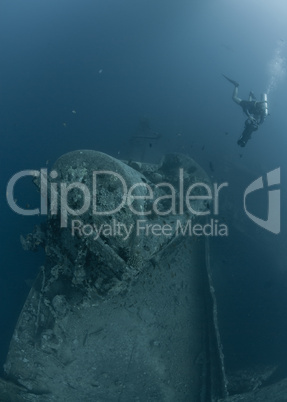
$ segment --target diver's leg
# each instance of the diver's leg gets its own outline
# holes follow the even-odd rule
[[[248,126],[247,128],[246,126],[243,132],[237,142],[238,145],[242,147],[245,147],[246,144],[250,138],[251,134],[249,132]]]
[[[234,101],[235,102],[238,104],[240,104],[242,100],[238,97],[238,86],[235,86],[234,89],[232,98]]]
[[[241,136],[237,142],[238,145],[242,147],[245,147],[246,143],[250,140],[251,136],[254,131],[257,131],[257,127],[256,129],[254,125],[253,127],[252,121],[251,123],[249,120],[248,118],[245,122],[245,127],[243,132]]]

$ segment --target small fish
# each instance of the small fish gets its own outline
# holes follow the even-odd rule
[[[205,148],[205,145],[202,146],[202,152]]]
[[[226,130],[225,133],[225,135],[228,135],[229,134]]]
[[[209,167],[212,172],[214,172],[214,167],[212,163],[213,162],[209,162]]]
[[[76,110],[72,110],[72,113],[75,114],[77,113]]]

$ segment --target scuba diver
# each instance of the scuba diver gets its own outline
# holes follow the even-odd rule
[[[262,94],[261,101],[257,102],[255,97],[252,91],[250,91],[249,98],[248,100],[243,100],[238,97],[238,90],[239,84],[235,81],[223,75],[226,79],[234,85],[234,89],[232,99],[238,104],[242,107],[243,111],[248,117],[245,123],[244,131],[243,132],[237,143],[239,146],[244,147],[250,138],[253,132],[258,130],[259,125],[263,123],[265,119],[268,115],[267,94]]]

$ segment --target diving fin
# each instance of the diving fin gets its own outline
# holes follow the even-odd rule
[[[235,81],[229,78],[223,74],[222,74],[224,77],[236,87],[240,86],[238,85],[240,84]]]

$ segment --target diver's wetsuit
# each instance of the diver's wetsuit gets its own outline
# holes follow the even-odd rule
[[[264,119],[265,116],[263,115],[261,106],[261,102],[257,102],[254,100],[244,101],[246,100],[241,100],[239,104],[242,108],[244,112],[248,117],[249,118],[245,121],[245,125],[244,130],[241,136],[237,142],[238,146],[244,147],[248,141],[250,139],[253,132],[258,130],[259,125],[263,123]]]
[[[245,114],[257,115],[259,111],[260,114],[259,106],[258,108],[258,102],[257,102],[254,100],[247,101],[245,100],[241,100],[240,103],[239,103],[243,110]]]
[[[234,89],[232,97],[233,101],[241,106],[243,111],[247,115],[248,119],[245,122],[244,130],[241,136],[237,142],[238,146],[244,147],[250,138],[253,132],[258,130],[259,125],[262,124],[266,116],[262,107],[263,102],[257,102],[254,93],[250,92],[248,100],[242,100],[238,95],[238,89],[239,85],[236,81],[232,80],[224,75],[225,78],[234,85]]]

